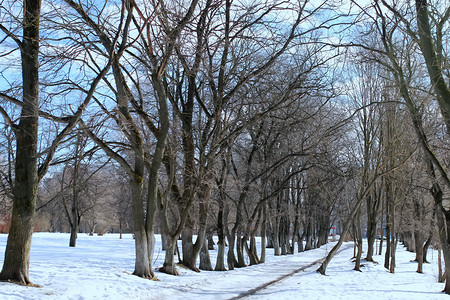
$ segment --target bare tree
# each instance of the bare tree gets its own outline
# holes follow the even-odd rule
[[[39,79],[39,58],[40,34],[41,1],[24,1],[22,15],[21,24],[17,24],[15,19],[5,24],[11,28],[0,25],[1,31],[14,42],[21,55],[22,69],[22,100],[16,99],[7,93],[0,94],[3,99],[21,108],[19,123],[15,123],[4,108],[0,109],[1,114],[6,122],[14,129],[16,138],[16,147],[13,197],[13,208],[10,232],[8,238],[3,267],[0,277],[1,280],[9,280],[24,284],[31,284],[29,277],[29,263],[31,240],[34,224],[37,189],[39,182],[47,171],[58,146],[66,135],[75,127],[86,107],[92,98],[96,87],[109,68],[109,62],[91,82],[88,87],[88,92],[83,102],[74,112],[66,113],[70,117],[61,118],[39,110],[41,106],[39,95],[40,84]],[[50,142],[48,147],[42,153],[42,162],[38,167],[38,141],[39,119],[40,115],[51,120],[65,123],[64,127]],[[11,16],[12,11],[5,11],[10,6],[2,6],[2,16],[4,11],[6,16]],[[22,26],[23,34],[19,35],[18,30]]]

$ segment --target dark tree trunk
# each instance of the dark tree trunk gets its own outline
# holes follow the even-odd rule
[[[303,242],[304,238],[304,234],[300,235],[301,234],[297,234],[299,235],[298,242],[298,251],[299,253],[304,251],[304,247]]]
[[[450,213],[445,211],[445,210],[442,206],[443,193],[440,187],[437,183],[434,183],[432,187],[431,192],[433,196],[436,207],[436,213],[439,237],[444,259],[445,270],[443,276],[442,276],[445,281],[444,293],[450,294],[450,273],[448,267],[450,264],[450,233],[448,229],[450,228]]]
[[[214,248],[215,243],[213,239],[213,235],[212,232],[209,232],[207,235],[208,250],[215,250],[215,246]]]
[[[247,266],[245,262],[244,253],[244,243],[246,243],[246,242],[243,237],[242,237],[238,235],[237,238],[236,247],[237,257],[238,265],[237,263],[236,267],[245,267]]]
[[[288,235],[288,232],[286,232],[286,215],[285,217],[284,215],[280,217],[280,222],[279,227],[280,229],[279,234],[279,238],[281,253],[281,255],[285,255],[289,253],[288,252],[289,244],[287,243],[288,239],[288,238],[285,237]]]
[[[307,227],[306,230],[306,242],[304,250],[307,251],[312,249],[313,247],[313,239],[312,226],[311,221],[308,221]]]
[[[79,221],[77,220],[78,221],[74,221],[71,227],[71,232],[70,236],[69,247],[76,247],[77,234],[79,230]]]
[[[267,222],[266,205],[263,206],[262,215],[263,213],[262,218],[263,218],[261,228],[261,253],[259,261],[261,263],[265,263],[266,253],[266,228]]]
[[[354,270],[359,271],[361,271],[360,267],[361,267],[362,247],[362,238],[361,217],[361,208],[359,208],[357,213],[356,216],[355,225],[356,229],[355,236],[355,243],[357,250],[356,256],[355,259],[355,265]]]
[[[224,231],[228,241],[228,246],[227,259],[228,269],[230,270],[234,270],[234,267],[237,266],[237,260],[234,252],[236,235],[235,227],[235,225],[231,231],[229,230],[227,225],[228,221],[229,210],[229,206],[225,206],[224,211]]]
[[[273,241],[274,240],[273,231],[271,229],[271,225],[269,224],[270,225],[266,227],[266,235],[267,239],[266,248],[270,248],[268,249],[274,248]]]
[[[378,255],[382,255],[383,244],[384,240],[384,226],[385,226],[383,222],[383,218],[384,217],[382,217],[380,223],[380,242],[378,250]],[[384,201],[381,201],[381,217],[382,215],[383,216],[384,210]]]
[[[367,200],[367,238],[367,248],[366,261],[374,262],[373,257],[375,250],[374,246],[376,238],[377,232],[377,218],[378,214],[377,213],[378,207],[380,202],[376,195],[370,195]]]
[[[444,275],[442,271],[442,256],[441,252],[442,250],[440,244],[438,244],[438,282],[441,283],[445,282],[445,278]]]
[[[433,238],[433,234],[431,233],[429,237],[427,239],[424,245],[423,246],[423,263],[429,263],[427,259],[427,256],[428,250],[431,245],[432,240]]]
[[[386,224],[386,247],[385,256],[384,267],[389,270],[390,266],[390,259],[391,245],[390,241],[391,235],[390,227],[389,224]]]
[[[424,240],[423,233],[419,230],[417,230],[414,232],[415,240],[416,256],[415,261],[417,261],[418,265],[417,269],[417,273],[423,273],[423,248]]]
[[[391,214],[392,214],[390,201],[392,201],[389,190],[390,189],[390,185],[389,181],[384,178],[384,180],[386,188],[385,195],[386,195],[385,199],[386,217],[386,247],[385,258],[384,267],[389,270],[390,268],[390,258],[392,250],[391,235],[393,235],[393,231],[394,227],[392,226],[391,228],[392,222]]]
[[[38,120],[39,96],[39,66],[38,62],[39,50],[39,27],[41,0],[26,0],[22,2],[24,7],[23,30],[23,37],[21,53],[23,86],[23,103],[19,126],[16,129],[16,146],[15,179],[13,193],[13,204],[11,221],[3,266],[0,276],[0,280],[16,282],[22,284],[31,284],[29,277],[30,253],[35,214],[37,188],[39,183],[37,171]]]
[[[234,270],[235,266],[238,264],[236,258],[234,251],[235,245],[235,241],[236,239],[234,235],[232,233],[231,235],[227,235],[228,243],[229,246],[227,254],[227,259],[228,269],[230,270]]]

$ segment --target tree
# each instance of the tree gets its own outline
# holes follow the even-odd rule
[[[119,163],[129,176],[132,199],[133,224],[135,240],[136,258],[134,275],[146,278],[155,277],[151,267],[155,240],[154,235],[155,217],[158,189],[158,177],[169,129],[169,114],[166,91],[164,84],[165,72],[175,47],[175,43],[183,29],[190,20],[198,2],[193,0],[187,7],[185,15],[178,19],[178,15],[174,16],[174,20],[169,20],[169,13],[164,2],[149,8],[152,12],[150,16],[144,16],[145,10],[141,8],[133,1],[122,1],[122,7],[120,13],[123,26],[116,29],[115,36],[111,37],[107,31],[89,16],[89,7],[85,8],[73,1],[65,1],[77,12],[87,25],[100,40],[113,62],[112,66],[115,89],[114,90],[118,113],[109,111],[103,106],[103,110],[118,126],[127,139],[133,162],[129,163],[125,158],[111,148],[107,143],[97,136],[85,124],[84,128],[92,139],[106,154]],[[130,71],[126,69],[124,56],[124,52],[132,58],[141,63],[150,74],[150,81],[154,90],[154,96],[158,105],[159,128],[155,125],[145,110],[141,99],[137,100],[130,87],[132,83],[138,90],[138,95],[143,95],[138,80],[132,80]],[[146,151],[144,143],[144,135],[140,130],[139,117],[145,125],[156,137],[156,145],[153,151],[151,162],[146,162]],[[154,51],[151,33],[154,16],[161,22],[159,29],[161,34],[166,34],[167,41],[161,44],[160,54]],[[147,36],[139,36],[143,46],[137,53],[133,53],[130,47],[137,39],[128,41],[132,23],[139,34],[146,30]],[[144,211],[144,179],[146,164],[149,172],[147,203]],[[123,37],[119,49],[115,49],[116,41],[122,29]],[[137,21],[133,15],[133,9],[137,12],[142,22]],[[131,109],[136,110],[136,115],[132,114]],[[162,41],[156,40],[158,44]]]
[[[95,201],[91,200],[102,197],[99,195],[89,195],[90,190],[93,190],[92,186],[99,184],[94,181],[96,174],[109,162],[107,161],[99,166],[95,166],[92,161],[95,149],[91,150],[86,149],[88,138],[78,131],[76,131],[74,150],[73,151],[74,155],[72,159],[69,158],[64,167],[60,184],[60,193],[66,215],[70,225],[70,234],[69,247],[75,247],[77,236],[82,218],[86,213],[93,209]]]
[[[33,231],[36,197],[38,183],[37,160],[39,92],[38,66],[39,46],[39,24],[41,1],[24,1],[23,34],[23,40],[19,41],[17,37],[11,35],[21,49],[23,85],[23,105],[19,124],[14,127],[17,138],[17,142],[13,206],[11,225],[3,268],[0,276],[0,280],[10,280],[25,284],[31,284],[29,277],[29,260],[31,244],[31,236]]]
[[[15,19],[9,24],[12,28],[7,28],[1,24],[0,28],[7,37],[13,40],[21,54],[22,70],[22,100],[18,100],[6,93],[0,94],[3,99],[21,108],[19,124],[15,124],[4,108],[0,109],[3,118],[14,130],[16,141],[16,147],[13,195],[13,207],[10,231],[8,237],[3,268],[0,274],[0,280],[8,280],[24,284],[31,284],[29,273],[31,239],[34,227],[37,189],[39,182],[47,171],[57,149],[65,137],[76,125],[86,107],[92,98],[96,87],[109,68],[109,62],[91,82],[86,97],[76,110],[68,113],[68,117],[61,118],[39,110],[40,106],[39,89],[40,89],[39,74],[40,19],[41,15],[41,1],[27,1],[23,2],[23,16],[21,25],[14,24]],[[40,115],[51,120],[62,122],[65,126],[54,138],[43,152],[44,158],[38,167],[38,141],[39,119]],[[23,27],[22,41],[16,34],[14,26]],[[9,17],[12,11],[5,11]]]
[[[419,50],[427,69],[430,86],[440,108],[443,121],[447,128],[448,134],[449,106],[448,88],[445,83],[445,68],[440,67],[447,59],[443,51],[443,26],[449,17],[450,11],[448,7],[438,10],[438,2],[432,11],[429,10],[430,6],[427,1],[416,1],[413,8],[407,3],[391,4],[386,1],[376,2],[368,8],[360,8],[364,15],[368,17],[373,26],[371,30],[381,38],[382,46],[362,44],[362,46],[373,50],[379,63],[383,64],[392,74],[398,89],[409,111],[415,133],[424,152],[424,160],[427,165],[432,185],[430,190],[437,208],[437,218],[440,228],[446,228],[446,210],[443,205],[442,196],[443,192],[442,183],[447,189],[450,185],[450,181],[441,157],[433,149],[430,143],[430,137],[424,129],[423,123],[424,119],[419,106],[421,97],[415,95],[413,87],[417,84],[413,79],[412,75],[417,67],[414,63],[417,58],[417,50]],[[444,260],[450,261],[449,239],[446,230],[440,230],[440,238],[444,252]],[[450,281],[447,276],[446,285],[444,291],[450,293]],[[431,13],[432,17],[435,30],[432,34],[429,18]],[[443,10],[444,14],[438,13]],[[417,27],[412,25],[416,23]]]
[[[367,186],[380,171],[382,151],[380,141],[380,113],[382,109],[378,107],[383,100],[385,93],[379,93],[386,88],[387,83],[383,78],[382,69],[376,64],[362,61],[358,61],[355,66],[356,70],[356,76],[353,89],[354,93],[351,97],[355,104],[355,108],[357,111],[357,136],[360,155],[354,155],[357,157],[361,156],[361,169],[358,173],[361,179],[360,186]],[[377,224],[381,202],[381,197],[380,184],[375,183],[372,190],[367,196],[365,203],[365,207],[367,214],[367,240],[368,248],[366,258],[367,261],[373,261],[374,248],[374,244],[377,232]],[[358,244],[358,258],[354,269],[359,270],[359,265],[362,252],[362,237],[360,233]],[[361,232],[361,226],[357,229]]]

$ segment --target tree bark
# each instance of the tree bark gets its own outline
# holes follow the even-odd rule
[[[222,195],[219,195],[220,199],[219,200],[219,208],[217,226],[218,241],[217,246],[218,244],[218,250],[216,262],[215,271],[224,271],[226,270],[225,265],[225,232],[223,218],[224,220],[224,205]]]
[[[372,262],[374,261],[373,256],[376,250],[374,245],[375,243],[377,232],[377,219],[378,215],[377,211],[379,210],[379,203],[381,202],[374,191],[371,196],[370,194],[367,199],[367,249],[366,260]]]
[[[167,248],[165,252],[165,259],[163,265],[159,270],[161,272],[173,275],[179,275],[179,273],[175,266],[175,262],[174,259],[176,251],[175,246],[176,248],[177,238],[175,237],[167,237],[167,244],[166,246]]]
[[[267,222],[266,205],[264,205],[262,209],[262,221],[260,235],[261,233],[261,253],[259,261],[261,263],[265,263],[266,253],[266,228]]]
[[[418,264],[417,270],[417,273],[423,273],[423,251],[424,239],[423,234],[420,230],[415,230],[414,234],[415,238],[416,257],[415,261],[416,260]]]
[[[143,180],[141,176],[136,176],[131,179],[131,193],[133,201],[132,206],[133,223],[135,243],[135,269],[133,274],[144,278],[152,278],[154,274],[150,268],[149,259],[148,238],[146,230],[142,198],[143,196]]]
[[[442,68],[435,51],[436,51],[432,38],[434,36],[431,32],[427,0],[416,0],[417,24],[418,25],[419,43],[424,60],[425,60],[429,76],[432,83],[432,86],[435,92],[437,101],[439,105],[443,119],[447,127],[447,134],[450,135],[450,92],[443,75]]]
[[[237,266],[237,260],[234,251],[235,244],[236,238],[234,235],[230,234],[227,235],[228,245],[227,259],[228,269],[230,270],[234,270],[235,266]]]
[[[247,265],[245,261],[244,254],[244,243],[246,243],[246,241],[243,237],[238,234],[237,238],[235,239],[237,240],[236,245],[237,260],[238,264],[235,266],[239,268],[243,267],[246,267]]]
[[[200,256],[199,269],[202,270],[211,271],[213,270],[208,249],[208,240],[206,239],[204,239],[203,244],[200,251]]]
[[[39,51],[39,28],[41,0],[24,0],[23,5],[24,16],[23,21],[23,37],[21,53],[23,86],[23,104],[19,124],[16,130],[16,148],[15,179],[13,191],[13,203],[12,214],[3,267],[0,276],[1,281],[11,281],[26,285],[31,284],[29,277],[30,253],[32,236],[34,225],[37,189],[39,182],[37,170],[38,119],[39,99],[39,65],[38,61]]]
[[[79,224],[78,220],[76,220],[71,227],[70,238],[69,243],[69,247],[76,247],[77,234],[79,230]]]
[[[355,218],[356,218],[355,223],[356,230],[355,235],[355,243],[357,247],[357,251],[355,259],[355,265],[354,270],[359,271],[361,271],[361,267],[362,247],[362,238],[361,217],[361,208],[359,208]]]

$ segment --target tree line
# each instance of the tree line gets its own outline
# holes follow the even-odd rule
[[[355,1],[266,1],[246,2],[205,0],[179,1],[21,1],[5,1],[1,3],[0,50],[2,79],[0,85],[1,140],[1,219],[10,219],[8,240],[0,279],[32,285],[29,277],[31,237],[35,229],[71,231],[70,246],[75,246],[78,232],[132,231],[135,241],[135,276],[154,278],[153,256],[156,232],[162,236],[166,257],[160,271],[177,276],[175,257],[190,270],[226,270],[265,262],[266,247],[273,247],[276,256],[319,247],[326,243],[332,226],[340,233],[340,238],[318,271],[325,274],[327,265],[346,238],[355,241],[355,270],[360,271],[362,259],[370,261],[385,248],[385,267],[395,273],[395,251],[399,241],[415,252],[420,273],[430,245],[442,249],[444,261],[450,263],[448,180],[449,95],[446,47],[450,8],[437,1],[396,2],[374,1],[363,7]],[[213,235],[217,235],[218,259],[213,265],[208,254]],[[450,294],[449,272],[442,272],[446,292]],[[362,239],[367,236],[368,252],[362,258]],[[261,236],[261,247],[257,250],[256,237]]]

